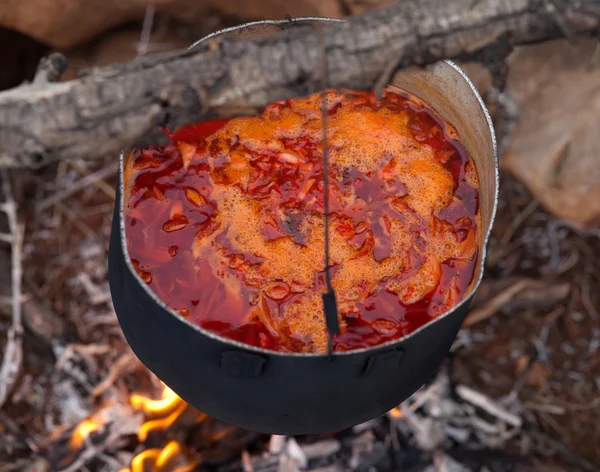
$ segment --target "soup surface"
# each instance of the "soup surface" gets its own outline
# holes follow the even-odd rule
[[[134,268],[162,301],[192,322],[222,336],[267,349],[291,352],[326,352],[327,338],[321,295],[325,290],[322,94],[269,104],[259,116],[216,120],[188,126],[168,135],[173,144],[134,150],[125,165],[125,203],[127,248]],[[329,166],[330,271],[338,302],[340,333],[334,337],[333,350],[342,351],[372,346],[405,336],[460,302],[473,279],[479,240],[478,178],[475,165],[460,142],[457,131],[419,98],[391,86],[378,101],[372,92],[327,91],[327,139]]]

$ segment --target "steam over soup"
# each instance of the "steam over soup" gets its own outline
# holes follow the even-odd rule
[[[126,240],[131,261],[140,277],[166,304],[193,323],[222,336],[267,349],[290,352],[326,352],[327,334],[321,296],[326,289],[324,273],[324,202],[321,93],[307,97],[277,102],[265,107],[260,116],[218,120],[191,125],[169,135],[172,145],[137,149],[128,156],[125,169]],[[479,235],[478,178],[476,167],[460,142],[457,131],[419,98],[390,86],[378,102],[373,93],[349,91],[327,92],[331,266],[332,284],[336,291],[341,332],[334,337],[333,350],[342,351],[372,346],[405,336],[459,303],[472,282],[477,256]]]

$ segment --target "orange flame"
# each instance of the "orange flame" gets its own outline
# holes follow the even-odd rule
[[[156,400],[145,397],[141,395],[131,395],[130,402],[134,409],[143,409],[147,415],[163,415],[171,413],[173,409],[180,405],[185,403],[179,396],[163,383],[164,389],[160,400]]]
[[[395,407],[389,411],[389,415],[393,418],[398,419],[403,417],[403,415],[402,411],[399,407]]]
[[[161,399],[156,400],[140,395],[131,395],[130,402],[133,408],[137,410],[143,410],[149,416],[159,418],[146,421],[140,428],[138,432],[138,438],[141,442],[145,441],[151,431],[160,430],[167,430],[189,407],[187,403],[168,387],[163,383],[164,388],[162,394]],[[200,422],[206,418],[205,414],[198,412],[195,422]]]
[[[205,419],[206,415],[190,406],[168,387],[163,383],[163,391],[159,400],[135,394],[130,396],[130,403],[134,409],[143,411],[148,420],[139,427],[138,438],[140,442],[144,442],[150,433],[156,430],[165,431],[186,413],[182,421],[197,423]],[[189,451],[185,449],[176,441],[169,441],[163,449],[157,448],[144,450],[133,458],[129,468],[121,469],[121,472],[191,472],[199,462],[191,456]],[[100,429],[104,423],[102,416],[98,414],[94,414],[89,418],[79,423],[72,433],[70,439],[70,445],[73,450],[81,448],[91,433]]]
[[[101,422],[94,419],[95,418],[90,418],[83,421],[77,425],[72,434],[70,438],[70,445],[72,449],[80,449],[83,445],[85,441],[91,433],[98,430],[102,426]]]
[[[131,462],[131,467],[126,469],[122,469],[118,472],[190,472],[197,466],[197,461],[189,457],[189,455],[177,441],[170,441],[162,450],[157,448],[145,450],[134,457]]]

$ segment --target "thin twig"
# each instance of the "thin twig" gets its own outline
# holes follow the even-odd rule
[[[98,178],[92,185],[96,187],[104,193],[113,200],[115,199],[116,195],[114,187],[110,185],[103,180]],[[78,172],[84,176],[91,175],[93,172],[88,169],[84,164],[82,160],[69,160],[68,163]]]
[[[561,455],[579,466],[581,471],[597,472],[597,467],[569,449],[563,442],[555,440],[542,432],[533,430],[530,434],[539,441],[545,443],[542,447],[546,448],[550,446],[557,450]]]
[[[138,46],[138,56],[142,56],[147,53],[154,20],[155,13],[156,7],[153,5],[148,5],[146,9],[139,41]]]
[[[589,315],[592,319],[596,320],[600,319],[600,315],[594,306],[591,300],[590,293],[590,287],[588,282],[585,278],[580,281],[581,291],[581,299],[583,304]]]
[[[118,171],[119,162],[115,162],[93,173],[86,176],[69,187],[40,202],[37,206],[38,211],[42,211],[52,206],[57,202],[64,200],[77,192],[95,184],[99,180],[101,180],[113,175]]]
[[[514,218],[506,231],[502,237],[500,243],[501,243],[501,247],[505,247],[510,241],[521,224],[537,209],[539,205],[538,201],[534,199]]]
[[[487,319],[493,315],[515,296],[524,289],[535,285],[537,281],[530,279],[523,279],[516,282],[495,296],[484,305],[478,309],[474,310],[468,315],[463,324],[463,327],[467,328]]]
[[[92,238],[96,236],[96,234],[80,217],[77,212],[73,211],[69,206],[57,201],[55,205],[62,215],[66,216],[69,221],[87,237]]]
[[[592,410],[600,406],[600,397],[596,397],[591,401],[586,404],[579,404],[566,401],[562,400],[558,398],[553,399],[553,402],[560,404],[556,406],[562,407],[568,410],[573,411],[585,411]]]
[[[0,296],[0,305],[3,305],[12,306],[13,300],[12,296]],[[30,300],[33,296],[30,294],[22,294],[21,297],[21,304],[25,303],[25,302]]]
[[[566,313],[566,310],[564,306],[560,305],[553,310],[548,314],[545,316],[543,322],[548,325],[554,325],[558,319]]]
[[[243,450],[241,456],[241,460],[243,467],[244,472],[254,472],[254,470],[251,457],[247,450]]]
[[[522,425],[522,421],[520,417],[509,412],[500,406],[499,404],[488,397],[464,385],[460,385],[456,387],[456,393],[464,400],[484,410],[491,415],[516,428],[520,428]]]
[[[547,265],[541,268],[543,273],[550,273],[559,267],[560,263],[560,258],[561,252],[560,247],[560,243],[557,231],[558,225],[555,219],[548,224],[548,240],[551,252],[549,261]]]
[[[66,161],[61,161],[58,166],[55,179],[54,185],[54,189],[60,188],[60,184],[63,180],[67,172],[68,164]],[[62,227],[62,214],[57,207],[57,202],[55,202],[53,206],[52,215],[52,220],[57,222],[56,223],[55,227]]]
[[[102,394],[112,386],[119,376],[134,369],[137,366],[136,359],[132,352],[127,352],[118,359],[111,368],[108,374],[92,391],[92,396],[96,397]]]
[[[526,381],[533,367],[535,362],[538,360],[536,356],[531,356],[533,357],[528,358],[527,364],[518,377],[509,396],[512,399],[518,399],[518,395],[521,390],[525,384]]]
[[[12,191],[8,171],[0,169],[0,175],[5,201],[0,207],[7,215],[9,229],[11,236],[11,268],[12,324],[8,331],[8,338],[0,370],[0,409],[4,404],[15,383],[22,364],[22,336],[23,332],[21,308],[22,299],[21,294],[22,270],[22,244],[23,228],[18,224],[17,207]]]
[[[415,401],[413,403],[407,404],[406,408],[402,403],[402,413],[413,413],[426,403],[435,393],[439,394],[440,386],[440,381],[442,378],[442,376],[438,376],[435,381],[430,385],[423,391],[419,391],[414,394],[410,399]]]
[[[560,12],[558,8],[555,0],[548,0],[546,4],[546,10],[554,21],[557,27],[560,29],[570,46],[574,46],[573,40],[574,34],[570,27],[566,23],[560,15],[564,12]]]
[[[538,403],[530,402],[525,402],[523,405],[524,408],[530,410],[547,413],[555,415],[562,415],[566,413],[566,409],[560,406],[549,404]]]

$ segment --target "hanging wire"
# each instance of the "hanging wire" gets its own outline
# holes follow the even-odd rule
[[[327,132],[327,62],[323,38],[319,26],[316,26],[320,49],[320,67],[322,87],[321,101],[322,121],[323,136],[322,141],[323,178],[324,186],[324,219],[325,241],[325,278],[327,290],[322,296],[326,325],[328,333],[328,353],[332,354],[332,346],[333,336],[339,332],[339,322],[337,312],[337,303],[334,289],[331,283],[330,266],[329,209],[329,180],[328,157]]]

